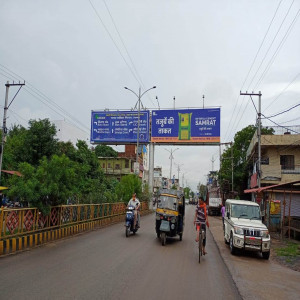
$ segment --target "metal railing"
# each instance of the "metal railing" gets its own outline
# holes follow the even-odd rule
[[[71,205],[66,205],[51,207],[50,214],[45,216],[36,208],[1,208],[0,215],[0,241],[7,238],[16,237],[28,234],[37,233],[50,230],[58,229],[74,225],[119,216],[125,214],[126,204],[122,203],[106,203],[102,204],[93,204]],[[148,210],[148,202],[141,202],[141,211],[145,211]]]
[[[284,174],[300,174],[300,165],[295,165],[292,167],[283,166],[282,164],[281,169],[281,173]]]

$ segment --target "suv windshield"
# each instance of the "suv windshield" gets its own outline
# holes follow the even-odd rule
[[[232,217],[238,218],[249,219],[259,219],[261,218],[260,214],[260,210],[258,206],[251,205],[233,204],[232,205],[232,214],[231,212]]]
[[[177,210],[177,198],[173,197],[165,196],[161,195],[158,201],[158,206],[156,207],[161,208],[173,210]]]

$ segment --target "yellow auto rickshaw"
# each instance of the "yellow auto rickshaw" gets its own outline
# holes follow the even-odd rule
[[[156,233],[158,238],[161,238],[161,242],[163,246],[166,244],[166,237],[174,237],[179,234],[179,240],[182,241],[184,222],[185,203],[184,194],[180,191],[168,189],[163,189],[160,193],[157,203],[156,216]]]

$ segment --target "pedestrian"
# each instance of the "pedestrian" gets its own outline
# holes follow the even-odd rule
[[[224,231],[224,225],[225,211],[225,207],[222,203],[221,206],[221,213],[222,217],[223,229]]]

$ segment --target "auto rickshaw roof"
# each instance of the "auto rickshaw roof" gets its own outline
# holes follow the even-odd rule
[[[183,195],[182,191],[180,191],[172,189],[163,189],[159,191],[161,192],[160,193],[159,196],[163,195],[171,197],[174,197],[181,198]]]

